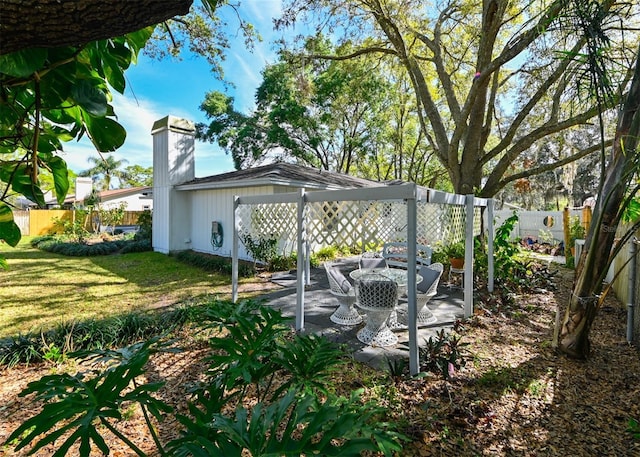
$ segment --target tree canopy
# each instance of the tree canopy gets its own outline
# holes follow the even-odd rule
[[[112,188],[111,186],[113,178],[123,181],[124,175],[124,171],[121,169],[124,164],[128,162],[126,159],[117,159],[112,155],[108,155],[106,156],[95,157],[93,156],[88,158],[88,161],[94,165],[92,167],[79,173],[78,176],[92,177],[95,185],[96,184],[103,190],[108,190]]]
[[[401,179],[430,185],[443,173],[428,159],[433,150],[419,128],[415,100],[407,91],[408,81],[399,70],[374,59],[346,60],[293,60],[284,51],[276,62],[267,66],[262,73],[262,82],[256,91],[256,109],[248,114],[237,112],[233,105],[233,99],[220,92],[210,92],[200,107],[211,121],[208,125],[200,124],[197,128],[199,138],[216,142],[232,155],[236,168],[240,169],[264,160],[293,160],[315,167],[380,180]],[[329,52],[331,45],[324,37],[309,38],[304,46],[307,52]],[[349,43],[342,45],[342,53],[349,47]]]
[[[349,42],[353,47],[353,52],[308,54],[291,42],[287,45],[291,52],[309,59],[348,60],[371,56],[381,60],[392,61],[404,68],[418,103],[423,132],[438,159],[447,170],[457,192],[493,196],[507,184],[521,178],[551,170],[597,150],[597,145],[574,151],[547,163],[535,163],[528,169],[521,165],[533,146],[544,139],[588,124],[599,113],[596,103],[579,91],[580,62],[574,57],[584,55],[587,42],[583,36],[567,32],[558,26],[571,7],[571,2],[556,0],[552,2],[504,2],[500,1],[427,3],[416,0],[340,0],[328,3],[318,0],[288,1],[278,25],[284,28],[300,21],[315,27],[315,34],[330,28],[338,43]],[[626,45],[613,47],[609,51],[619,64],[620,89],[629,80],[633,49]],[[598,2],[604,12],[616,8],[621,21],[636,12],[628,4],[611,1]],[[638,36],[629,30],[624,39],[635,42]]]

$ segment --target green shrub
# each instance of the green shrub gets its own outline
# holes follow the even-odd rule
[[[437,332],[436,338],[429,337],[424,347],[419,348],[419,358],[421,370],[440,374],[447,380],[457,370],[466,365],[467,358],[466,349],[467,343],[461,343],[462,336],[455,331],[460,328],[460,324],[456,323],[452,332],[446,332],[444,328]]]
[[[285,256],[277,255],[272,257],[267,267],[268,271],[287,271],[296,268],[297,264],[297,255],[293,254],[289,256]]]
[[[32,246],[42,250],[67,256],[84,257],[88,257],[121,253],[143,252],[152,250],[151,240],[136,240],[133,235],[129,235],[121,239],[110,241],[104,241],[93,244],[87,244],[83,242],[70,241],[58,236],[47,236],[34,238],[31,242]]]
[[[254,266],[256,262],[260,262],[265,265],[271,264],[272,260],[277,254],[278,239],[273,236],[269,237],[254,237],[249,233],[240,234],[240,239],[247,250],[254,260]]]
[[[312,257],[315,257],[318,261],[322,262],[335,259],[340,253],[339,249],[335,246],[325,246],[312,253]]]
[[[208,271],[224,273],[230,275],[232,270],[231,259],[224,257],[209,254],[201,253],[189,250],[172,253],[179,261]],[[238,268],[238,273],[240,277],[252,277],[256,274],[252,264],[240,261]]]
[[[135,239],[127,242],[121,247],[120,253],[124,254],[129,253],[142,252],[151,251],[152,249],[151,239],[141,239],[135,238]]]
[[[41,362],[44,356],[55,348],[59,349],[61,357],[72,351],[112,348],[121,345],[130,344],[159,334],[163,334],[180,328],[188,322],[193,321],[194,311],[185,312],[185,309],[196,308],[201,305],[194,305],[187,307],[181,307],[160,313],[146,313],[135,311],[101,320],[89,319],[81,322],[67,321],[46,332],[21,335],[0,342],[0,364],[14,366],[19,363]]]
[[[42,343],[35,335],[19,335],[0,342],[0,364],[12,367],[21,363],[28,364],[32,362],[37,362],[42,361],[42,354],[40,350]]]
[[[87,210],[74,210],[73,218],[72,220],[66,219],[61,219],[57,218],[53,221],[55,226],[60,230],[65,237],[77,242],[82,242],[92,234],[86,229],[85,224],[86,219],[89,213]]]
[[[139,228],[135,235],[136,240],[152,240],[152,212],[149,210],[144,210],[138,217],[137,223]]]

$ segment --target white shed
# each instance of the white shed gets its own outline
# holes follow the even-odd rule
[[[168,116],[155,122],[152,130],[154,154],[153,159],[154,181],[153,195],[154,203],[153,230],[153,250],[165,253],[187,249],[229,257],[232,255],[233,214],[233,196],[249,196],[293,192],[303,187],[306,191],[350,189],[369,187],[379,187],[381,183],[337,173],[325,171],[288,163],[277,163],[195,179],[194,160],[195,126],[189,121],[172,116]],[[240,258],[251,259],[241,247]]]

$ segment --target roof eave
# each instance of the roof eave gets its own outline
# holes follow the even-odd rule
[[[184,191],[193,190],[210,190],[236,188],[250,187],[269,186],[269,185],[312,189],[325,189],[330,190],[343,188],[342,186],[336,185],[330,185],[324,186],[314,183],[302,181],[267,178],[261,178],[257,179],[241,180],[233,182],[228,181],[220,182],[206,182],[189,184],[187,183],[174,186],[176,190]]]

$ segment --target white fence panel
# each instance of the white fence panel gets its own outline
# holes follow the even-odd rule
[[[520,211],[516,210],[515,212],[518,216],[518,221],[511,234],[512,240],[529,237],[540,242],[547,242],[551,244],[557,244],[564,240],[563,223],[563,211]],[[514,210],[500,210],[495,212],[495,222],[497,228],[508,218],[513,215]],[[582,217],[582,210],[569,210],[570,217]]]

